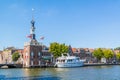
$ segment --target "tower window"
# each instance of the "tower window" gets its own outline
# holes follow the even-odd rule
[[[33,58],[34,54],[35,53],[31,52],[31,58]]]
[[[38,55],[39,56],[42,54],[39,52]]]
[[[33,61],[31,61],[31,65],[33,65]]]

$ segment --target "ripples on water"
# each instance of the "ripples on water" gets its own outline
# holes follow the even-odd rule
[[[3,80],[3,79],[6,80],[62,80],[60,78],[56,77],[46,77],[42,76],[44,77],[40,76],[42,77],[15,77],[7,78],[3,77],[5,78],[0,78],[0,80],[2,79]]]
[[[120,66],[93,66],[95,67],[91,66],[93,67],[87,67],[71,68],[29,68],[13,69],[0,69],[0,80],[2,79],[3,80],[120,80]]]

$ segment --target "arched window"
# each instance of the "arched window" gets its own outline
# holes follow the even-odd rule
[[[28,53],[26,53],[26,56],[28,56]]]
[[[33,65],[33,61],[31,61],[31,65]]]
[[[26,51],[25,59],[29,58],[28,57],[28,53]]]
[[[38,55],[39,56],[42,54],[39,52]]]
[[[26,60],[26,62],[26,67],[28,64]]]
[[[40,66],[41,62],[39,59],[39,64]]]
[[[34,55],[34,53],[32,51],[31,54],[32,58]]]

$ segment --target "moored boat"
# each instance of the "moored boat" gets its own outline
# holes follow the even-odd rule
[[[82,60],[78,57],[74,56],[71,56],[67,54],[67,56],[62,55],[62,56],[57,58],[56,61],[55,66],[60,67],[79,67],[84,66],[84,60]]]

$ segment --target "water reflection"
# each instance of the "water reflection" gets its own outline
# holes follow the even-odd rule
[[[2,79],[7,80],[61,80],[61,78],[59,77],[51,77],[42,76],[38,77],[17,77],[5,78],[0,78],[0,79],[4,80]]]
[[[41,79],[45,78],[45,80],[49,79],[50,80],[50,79],[55,80],[53,79],[58,80],[60,79],[60,74],[59,76],[60,72],[62,74],[70,69],[64,68],[25,68],[24,70],[23,68],[24,74],[26,77],[34,77],[38,78],[38,76],[41,76],[39,78]],[[52,76],[52,77],[51,78],[51,76]],[[41,77],[42,77],[43,78],[41,78]]]
[[[42,69],[34,68],[36,69],[32,68],[27,68],[23,69],[25,76],[35,76],[33,77],[37,76],[41,75],[39,74],[42,73]]]
[[[107,68],[108,69],[114,67],[111,65],[107,66],[95,66],[92,68],[103,69]]]
[[[69,71],[69,68],[54,68],[55,71],[60,72],[64,72]]]
[[[44,79],[44,80],[61,80],[61,77],[66,75],[62,75],[64,73],[70,70],[68,68],[25,68],[25,69],[23,69],[24,70],[24,74],[26,77],[30,77],[31,78],[31,77],[34,77],[35,79],[40,79],[41,80],[41,79]],[[60,76],[61,75],[61,76]],[[38,76],[39,76],[39,77]],[[26,79],[27,79],[27,78]]]
[[[0,69],[0,80],[2,79],[3,80],[120,80],[120,76],[118,75],[120,75],[119,70],[120,72],[120,67],[119,65],[117,66],[98,66],[86,67],[70,68],[28,68],[12,69]]]
[[[54,68],[49,69],[51,68],[25,68],[23,69],[6,69],[5,71],[5,75],[6,73],[10,75],[9,76],[7,75],[4,76],[4,74],[0,79],[1,80],[1,79],[8,80],[61,80],[61,77],[55,75],[57,74]]]

